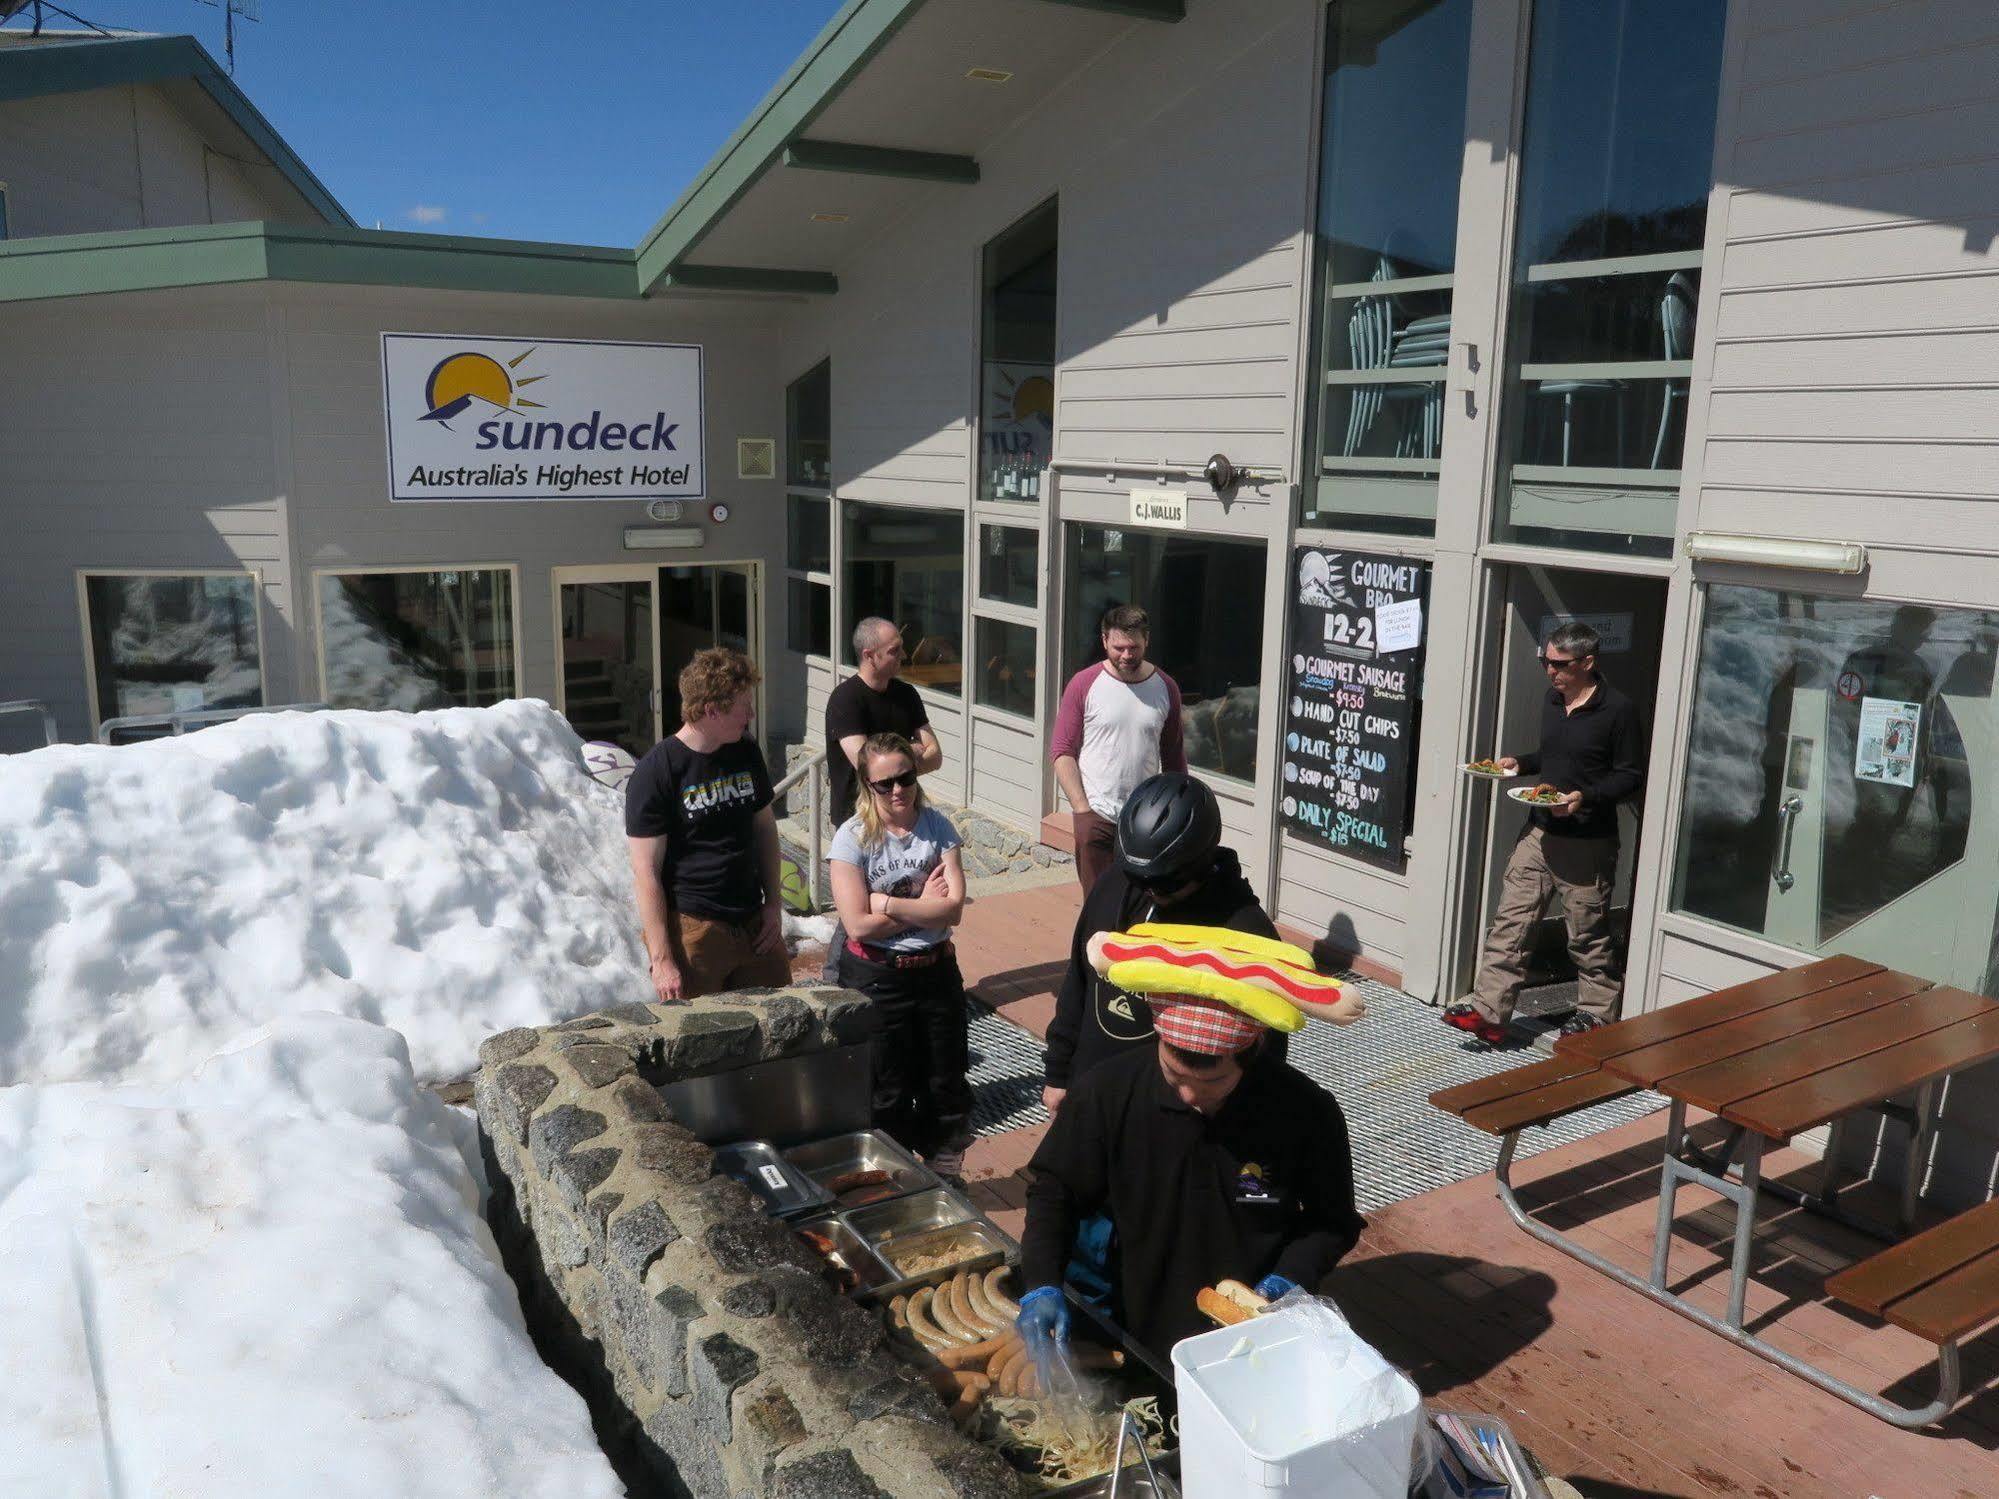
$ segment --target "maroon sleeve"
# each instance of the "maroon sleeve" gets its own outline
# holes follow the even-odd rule
[[[1161,672],[1168,696],[1168,706],[1161,734],[1160,753],[1162,770],[1186,773],[1188,764],[1184,746],[1181,693],[1174,679],[1168,674]]]
[[[1100,672],[1104,669],[1103,662],[1081,670],[1071,678],[1062,694],[1050,743],[1049,757],[1051,762],[1065,755],[1079,757],[1084,735],[1084,710],[1089,691]]]

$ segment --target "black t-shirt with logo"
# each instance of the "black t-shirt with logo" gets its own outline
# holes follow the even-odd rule
[[[666,838],[662,878],[671,905],[679,910],[706,918],[739,921],[754,915],[764,904],[765,894],[753,836],[754,816],[774,800],[766,760],[755,741],[746,738],[707,753],[694,750],[676,736],[668,736],[641,759],[627,785],[626,830],[631,837]]]
[[[838,685],[827,698],[825,718],[830,790],[833,802],[830,820],[836,827],[855,814],[856,773],[840,747],[841,740],[857,734],[896,733],[914,744],[919,730],[928,724],[927,710],[913,685],[899,678],[892,679],[883,691],[875,692],[857,672]]]

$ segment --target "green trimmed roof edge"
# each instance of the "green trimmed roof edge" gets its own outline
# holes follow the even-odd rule
[[[0,243],[0,303],[261,280],[329,284],[373,285],[636,300],[641,296],[633,251],[610,248],[380,231],[334,227],[244,223],[31,238]]]
[[[778,158],[791,140],[806,130],[843,87],[923,4],[923,0],[848,0],[641,241],[636,254],[640,284],[648,290],[696,246],[709,229]]]
[[[137,83],[153,83],[186,77],[199,85],[314,209],[334,224],[352,227],[355,221],[193,36],[180,35],[58,42],[0,49],[0,101]]]

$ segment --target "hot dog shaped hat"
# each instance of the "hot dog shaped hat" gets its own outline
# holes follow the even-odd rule
[[[1289,1033],[1302,1028],[1308,1016],[1344,1026],[1366,1013],[1360,994],[1315,971],[1309,954],[1294,945],[1222,928],[1145,922],[1124,933],[1103,933],[1090,938],[1085,952],[1094,970],[1116,986],[1136,995],[1186,995],[1219,1001],[1270,1029]]]

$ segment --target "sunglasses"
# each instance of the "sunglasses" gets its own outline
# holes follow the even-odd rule
[[[1541,653],[1536,658],[1544,668],[1552,670],[1560,670],[1573,667],[1586,658],[1556,658]]]
[[[871,780],[867,783],[878,794],[887,795],[897,788],[907,789],[916,786],[918,778],[916,772],[910,770],[895,776],[877,780]]]

